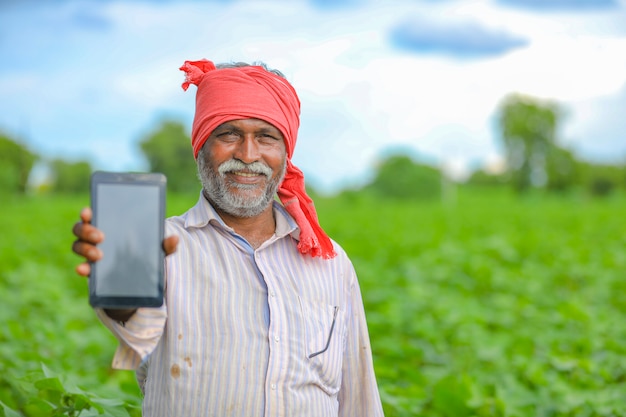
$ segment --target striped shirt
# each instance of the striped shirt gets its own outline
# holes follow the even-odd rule
[[[183,215],[167,219],[167,233],[179,235],[180,240],[177,251],[166,259],[166,294],[162,308],[140,308],[123,327],[97,309],[98,316],[120,341],[112,366],[119,369],[137,369],[138,380],[144,394],[142,415],[150,417],[242,416],[328,417],[333,416],[368,417],[383,416],[373,365],[368,333],[359,285],[353,266],[343,250],[335,243],[338,256],[330,260],[304,256],[297,251],[298,228],[280,204],[274,203],[276,233],[256,250],[224,223],[202,195],[197,204]]]

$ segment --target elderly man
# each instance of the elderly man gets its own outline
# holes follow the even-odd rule
[[[100,318],[120,342],[112,363],[115,368],[137,370],[137,378],[144,394],[143,411],[147,417],[242,416],[324,417],[329,416],[363,417],[383,415],[375,377],[365,316],[357,276],[345,252],[322,231],[312,201],[305,192],[303,173],[291,163],[299,125],[300,102],[294,89],[281,74],[262,65],[232,64],[215,66],[210,60],[188,61],[180,69],[186,72],[185,91],[190,84],[197,85],[196,110],[192,131],[192,145],[202,186],[199,202],[182,216],[167,219],[165,303],[161,308],[140,308],[136,310],[95,310]],[[85,208],[73,230],[77,238],[72,250],[92,263],[103,256],[97,245],[104,235],[90,224],[91,210]],[[77,266],[78,274],[89,275],[89,263]],[[277,193],[282,204],[274,200]]]

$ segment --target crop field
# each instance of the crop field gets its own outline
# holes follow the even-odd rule
[[[503,190],[459,190],[452,200],[425,202],[385,202],[363,195],[315,199],[323,228],[348,251],[358,272],[364,297],[377,375],[386,416],[455,416],[626,416],[626,195],[594,200],[581,196],[514,196]],[[111,370],[110,363],[117,343],[95,317],[87,302],[87,282],[73,271],[80,259],[71,252],[71,226],[77,221],[79,209],[88,204],[88,196],[69,197],[49,196],[3,200],[0,219],[0,416],[139,416],[140,395],[132,372]],[[196,196],[169,196],[168,214],[179,214],[196,202]]]

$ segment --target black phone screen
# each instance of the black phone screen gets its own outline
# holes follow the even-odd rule
[[[90,302],[93,306],[115,308],[150,306],[162,305],[163,291],[163,265],[164,255],[162,244],[164,234],[165,178],[162,174],[120,173],[95,172],[92,177],[92,192],[93,224],[104,233],[105,239],[99,246],[104,258],[92,264],[92,272],[90,276]]]

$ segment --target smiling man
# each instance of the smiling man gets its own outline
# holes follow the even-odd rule
[[[235,222],[239,219],[249,219],[261,215],[265,210],[267,221],[271,218],[271,202],[285,174],[286,162],[286,154],[283,136],[280,131],[268,123],[257,119],[231,120],[217,127],[211,134],[199,152],[197,160],[199,177],[203,187],[205,196],[222,217],[234,217],[230,220]]]
[[[232,64],[216,66],[209,60],[188,61],[180,68],[188,75],[182,88],[197,85],[196,110],[192,131],[192,145],[203,190],[197,204],[183,215],[167,219],[165,301],[163,307],[123,311],[96,310],[99,317],[120,342],[113,361],[114,368],[135,369],[144,396],[143,415],[148,417],[203,416],[370,417],[383,415],[375,377],[364,310],[357,277],[348,256],[320,227],[312,201],[305,192],[303,173],[291,163],[299,126],[300,104],[296,92],[281,74],[262,65]],[[73,230],[78,239],[72,249],[91,263],[103,256],[97,246],[104,238],[90,223],[91,209],[85,209]],[[80,275],[89,275],[89,263],[76,267]]]

